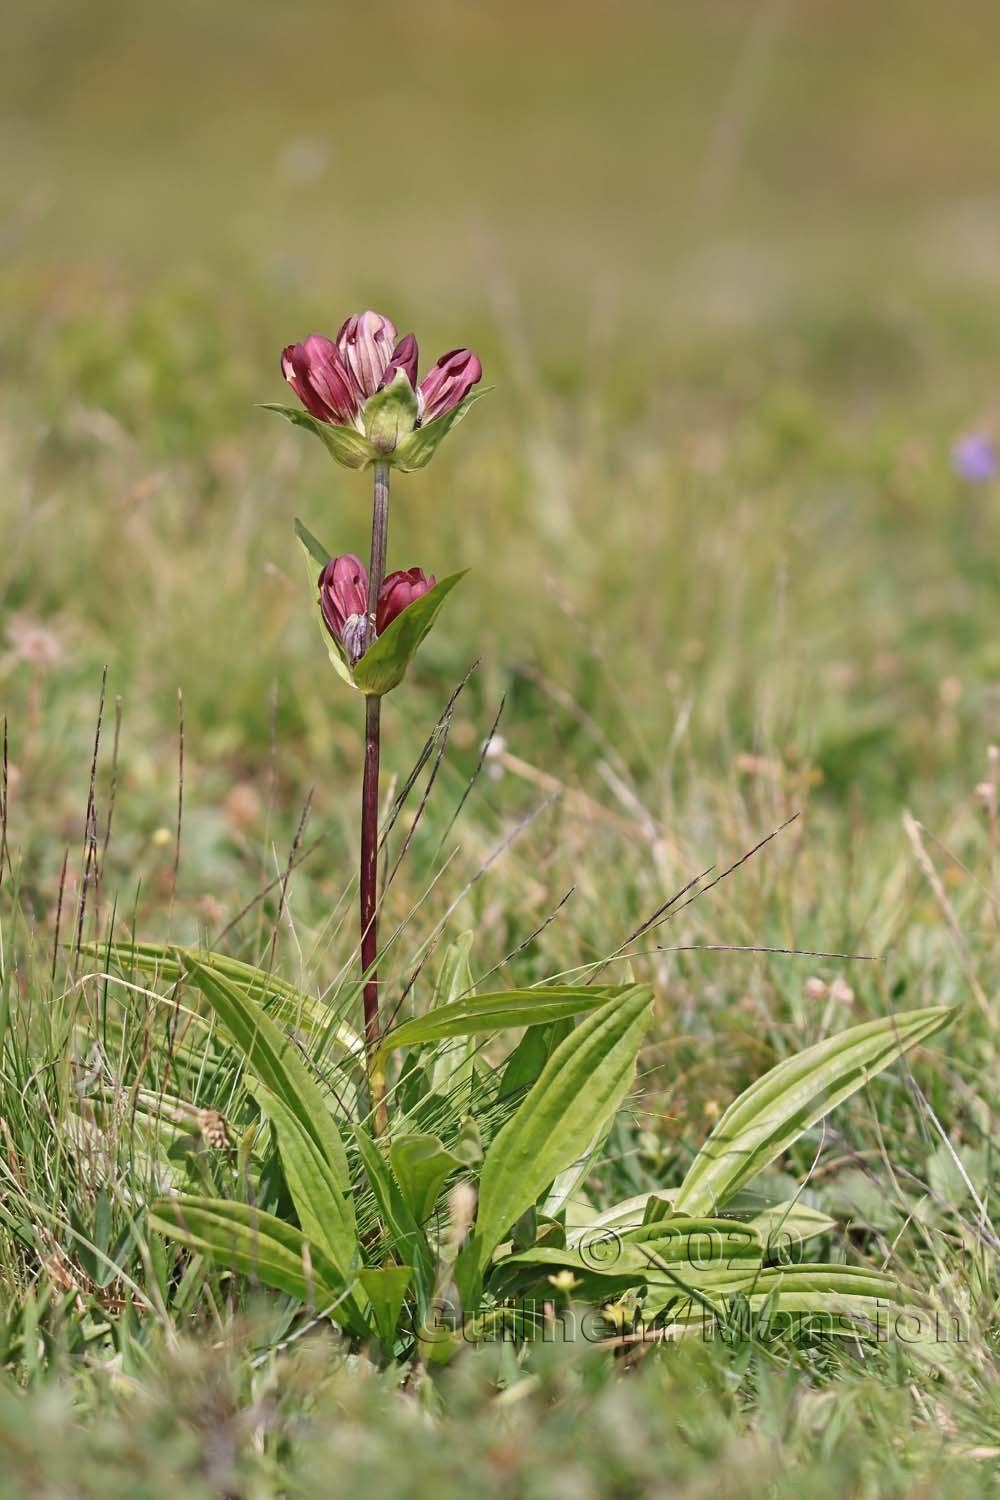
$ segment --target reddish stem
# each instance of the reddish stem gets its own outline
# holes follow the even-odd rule
[[[380,1031],[377,975],[374,970],[378,949],[377,926],[378,820],[379,796],[380,728],[380,697],[367,697],[366,704],[364,772],[362,798],[360,886],[361,948],[361,965],[364,976],[364,1013],[366,1054],[370,1063],[379,1043]]]
[[[384,1080],[375,1065],[380,1037],[378,981],[374,966],[378,955],[377,913],[378,899],[378,834],[380,743],[380,697],[370,695],[366,700],[364,770],[362,796],[360,885],[361,963],[364,980],[363,992],[365,1051],[376,1134],[383,1131],[387,1122]],[[370,646],[375,637],[375,613],[385,574],[388,524],[389,470],[385,463],[375,465],[371,554],[368,584],[369,600],[365,647]]]

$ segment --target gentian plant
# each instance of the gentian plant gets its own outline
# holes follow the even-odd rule
[[[386,317],[369,309],[346,319],[334,341],[318,333],[283,349],[281,371],[305,408],[269,407],[321,437],[335,461],[350,468],[372,468],[374,481],[369,571],[353,553],[325,559],[323,549],[299,522],[297,529],[311,567],[322,560],[318,589],[322,619],[331,638],[330,657],[341,676],[365,695],[365,745],[361,821],[360,911],[361,915],[361,961],[364,974],[364,1037],[377,1125],[384,1125],[383,1079],[375,1067],[380,1031],[377,961],[377,876],[381,698],[399,684],[446,597],[462,575],[457,574],[438,582],[418,567],[386,574],[390,468],[410,470],[425,466],[444,437],[476,400],[473,389],[482,378],[482,364],[468,348],[449,351],[418,381],[418,344],[412,332],[398,339],[395,325]]]
[[[369,567],[353,552],[330,553],[298,522],[317,615],[335,671],[365,699],[365,744],[361,810],[360,933],[363,1028],[356,1031],[353,988],[340,1009],[229,955],[157,942],[94,948],[126,970],[140,969],[197,993],[185,1040],[201,1078],[210,1065],[229,1078],[210,1026],[218,1022],[239,1056],[245,1080],[235,1160],[213,1195],[192,1190],[204,1182],[204,1164],[168,1154],[172,1191],[149,1210],[152,1228],[223,1267],[247,1274],[340,1327],[346,1337],[383,1360],[448,1361],[467,1339],[552,1337],[552,1325],[587,1304],[609,1338],[679,1336],[731,1318],[733,1308],[823,1334],[871,1335],[901,1291],[887,1272],[809,1257],[836,1227],[824,1213],[793,1199],[751,1204],[746,1191],[777,1158],[869,1079],[945,1025],[953,1012],[940,1006],[870,1020],[786,1057],[730,1104],[681,1176],[603,1209],[581,1211],[576,1196],[613,1130],[654,1012],[654,990],[625,972],[620,983],[559,984],[477,993],[466,932],[447,951],[435,986],[411,1015],[386,1027],[380,1014],[377,874],[381,698],[398,685],[459,574],[438,581],[417,567],[387,572],[389,474],[422,466],[474,400],[482,366],[469,349],[451,351],[419,381],[417,341],[370,310],[347,319],[334,341],[315,334],[283,351],[282,369],[304,408],[273,408],[321,438],[338,464],[374,471]]]

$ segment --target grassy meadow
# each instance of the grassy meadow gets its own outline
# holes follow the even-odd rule
[[[0,874],[0,1497],[309,1497],[343,1490],[414,1497],[663,1495],[972,1496],[995,1493],[1000,1443],[994,1171],[1000,1144],[1000,479],[971,485],[952,471],[951,447],[966,432],[1000,432],[1000,145],[993,74],[1000,22],[991,5],[803,0],[473,5],[139,4],[45,0],[6,19],[0,95],[0,711],[5,729]],[[162,1149],[227,1194],[242,1168],[230,1152],[205,1149],[205,1111],[242,1130],[252,1101],[222,1049],[151,1076],[179,1021],[172,990],[79,947],[111,936],[212,946],[354,1008],[361,711],[330,670],[311,613],[291,524],[298,515],[334,550],[366,553],[369,485],[256,404],[286,400],[280,348],[365,306],[417,331],[425,364],[456,344],[476,349],[493,390],[423,472],[393,478],[390,566],[470,571],[382,719],[386,813],[432,734],[433,755],[389,836],[381,991],[405,1015],[426,1009],[446,944],[470,930],[472,975],[499,987],[589,975],[605,958],[655,987],[655,1012],[632,1093],[584,1187],[592,1207],[675,1185],[727,1102],[778,1060],[844,1027],[898,1010],[954,1004],[953,1024],[852,1097],[770,1169],[769,1186],[838,1219],[823,1258],[889,1269],[942,1320],[939,1342],[688,1340],[637,1347],[613,1336],[558,1346],[483,1345],[418,1383],[355,1352],[250,1281],[184,1261],[143,1223],[160,1171],[135,1120],[157,1090],[184,1104]],[[674,893],[701,872],[725,877],[635,942],[630,935]]]

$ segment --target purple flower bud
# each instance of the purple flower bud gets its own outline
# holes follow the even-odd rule
[[[337,344],[343,364],[350,373],[359,399],[362,403],[379,389],[392,355],[396,337],[396,328],[389,319],[371,310],[347,318],[337,335]]]
[[[379,595],[376,614],[376,628],[379,635],[407,607],[434,587],[436,582],[434,575],[426,576],[418,566],[407,570],[395,571],[386,577]]]
[[[399,369],[404,370],[412,386],[416,389],[418,360],[418,345],[415,336],[411,333],[401,338],[393,350],[392,357],[381,382],[382,387],[389,385]]]
[[[320,575],[318,583],[320,604],[324,622],[333,637],[343,646],[352,668],[363,653],[368,602],[368,580],[366,568],[354,554],[347,554],[330,559]]]
[[[317,420],[338,425],[350,425],[357,411],[357,402],[349,376],[332,341],[322,335],[312,334],[302,343],[287,346],[282,353],[282,373],[306,408]]]
[[[482,376],[482,366],[476,355],[467,349],[456,349],[442,356],[420,384],[418,391],[420,401],[422,422],[427,423],[444,414],[460,403]]]
[[[955,473],[961,478],[971,483],[984,483],[994,478],[1000,470],[1000,463],[995,445],[988,435],[979,433],[968,435],[957,442],[952,449],[952,462]]]

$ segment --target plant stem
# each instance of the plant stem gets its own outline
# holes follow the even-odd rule
[[[374,471],[374,489],[371,552],[369,575],[368,612],[365,642],[366,649],[371,645],[375,637],[375,618],[378,599],[385,576],[387,549],[389,495],[389,467],[383,463],[376,463]]]
[[[378,952],[377,917],[378,889],[378,836],[381,698],[369,695],[366,699],[364,768],[362,796],[360,884],[361,962],[364,979],[363,995],[365,1047],[375,1131],[381,1134],[386,1124],[385,1081],[376,1074],[374,1063],[380,1039],[378,980],[374,967]],[[374,639],[377,601],[385,575],[388,523],[389,475],[387,464],[376,464],[375,469],[368,615],[365,640],[366,648]]]

